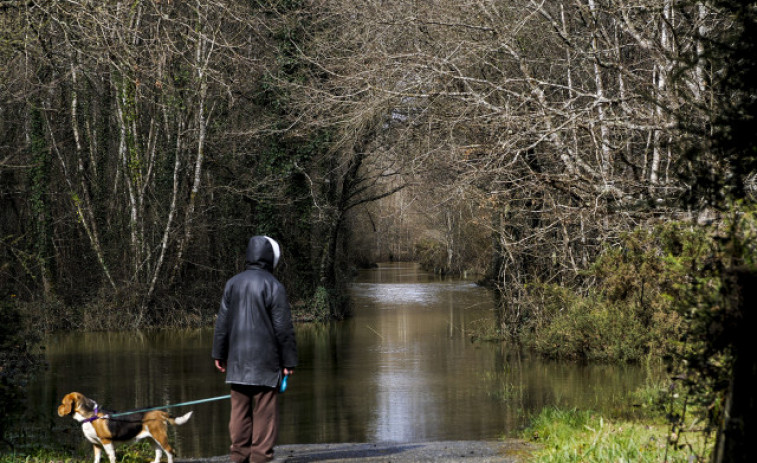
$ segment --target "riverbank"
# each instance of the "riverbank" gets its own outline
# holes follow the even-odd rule
[[[518,463],[525,462],[535,446],[523,440],[511,439],[499,441],[453,441],[406,443],[353,443],[284,445],[276,447],[276,463],[284,463],[337,462],[341,463],[362,462],[422,463],[426,462],[445,463],[463,462],[470,463]],[[228,455],[204,459],[177,459],[176,463],[228,463]]]

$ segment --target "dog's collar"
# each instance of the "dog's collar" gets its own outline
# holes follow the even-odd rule
[[[96,403],[94,408],[93,415],[93,416],[89,418],[83,420],[82,423],[90,423],[96,420],[102,418],[98,416],[99,408],[99,407]]]

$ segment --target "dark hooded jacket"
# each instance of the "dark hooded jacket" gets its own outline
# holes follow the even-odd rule
[[[280,379],[282,368],[294,368],[297,364],[297,351],[289,304],[284,287],[272,274],[274,259],[274,249],[267,237],[255,236],[249,240],[246,256],[246,269],[228,280],[224,290],[215,326],[212,358],[226,361],[226,383],[276,387]]]

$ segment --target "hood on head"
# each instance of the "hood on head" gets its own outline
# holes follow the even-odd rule
[[[280,245],[273,239],[266,236],[255,236],[249,239],[246,255],[246,266],[259,267],[270,271],[274,269],[278,264],[281,254]]]

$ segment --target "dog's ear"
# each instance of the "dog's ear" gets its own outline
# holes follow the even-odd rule
[[[61,405],[59,405],[57,412],[60,417],[66,416],[70,414],[75,410],[76,398],[75,393],[69,393],[63,397]]]

